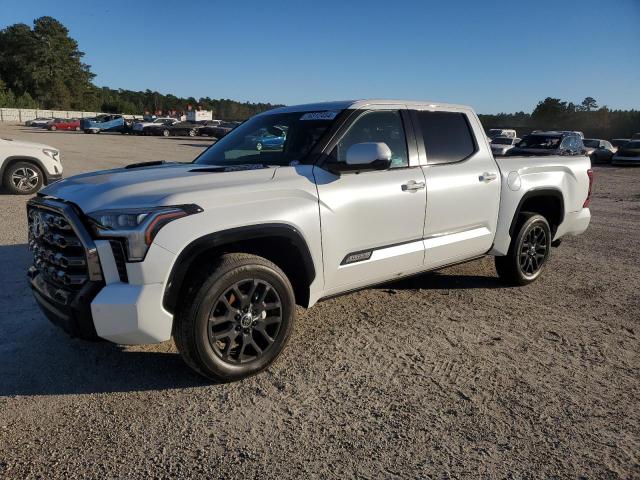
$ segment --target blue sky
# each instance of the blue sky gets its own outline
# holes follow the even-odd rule
[[[290,104],[327,100],[374,97],[420,99],[473,105],[480,113],[531,111],[537,102],[548,95],[578,102],[588,95],[613,108],[640,108],[640,0],[550,0],[522,1],[472,0],[294,1],[275,0],[247,1],[238,0],[169,2],[139,0],[102,2],[66,0],[60,1],[0,0],[0,27],[21,21],[30,25],[34,18],[49,14],[65,24],[86,54],[85,61],[92,66],[97,85],[138,90],[150,89],[182,96],[222,98]]]

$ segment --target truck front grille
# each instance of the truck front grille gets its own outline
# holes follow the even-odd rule
[[[88,233],[70,206],[57,202],[34,199],[28,203],[28,245],[33,254],[33,268],[42,275],[45,281],[57,287],[61,287],[68,291],[76,291],[91,280],[101,280],[102,276],[95,247]]]

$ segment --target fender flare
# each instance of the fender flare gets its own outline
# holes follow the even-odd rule
[[[0,166],[0,179],[4,178],[4,174],[9,165],[17,161],[22,161],[35,163],[40,169],[43,173],[44,177],[44,184],[46,185],[50,183],[50,179],[51,175],[40,159],[39,158],[26,155],[14,155],[12,156],[6,157]]]
[[[528,191],[521,197],[513,216],[509,229],[509,234],[512,238],[517,224],[517,221],[521,212],[522,206],[528,199],[539,197],[553,197],[559,200],[560,206],[559,226],[564,220],[565,212],[564,197],[562,192],[556,188],[548,188],[535,188]]]
[[[302,264],[304,277],[309,286],[317,276],[310,250],[302,234],[293,226],[282,223],[266,223],[239,227],[218,231],[193,240],[180,252],[173,265],[166,284],[163,299],[163,307],[173,313],[177,304],[179,294],[187,273],[195,260],[200,254],[212,249],[236,242],[271,237],[280,237],[297,249],[303,260]]]

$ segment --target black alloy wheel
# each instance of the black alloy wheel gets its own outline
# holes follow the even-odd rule
[[[520,216],[517,227],[514,232],[507,255],[495,257],[495,264],[498,275],[506,284],[516,286],[526,285],[534,281],[540,276],[549,260],[552,237],[550,226],[545,217],[541,215],[529,212],[523,212]]]
[[[259,359],[271,346],[278,335],[282,321],[282,305],[277,292],[271,284],[264,280],[254,278],[240,281],[228,288],[218,299],[209,316],[209,341],[214,352],[225,362],[233,364],[238,364]]]
[[[260,256],[242,253],[228,253],[204,263],[195,271],[189,274],[190,280],[182,290],[184,294],[175,315],[173,333],[175,343],[185,362],[200,374],[218,382],[227,382],[242,379],[262,371],[275,361],[286,345],[292,332],[295,318],[295,297],[291,283],[284,272],[272,262]]]
[[[547,257],[550,242],[544,229],[539,225],[535,225],[527,231],[523,237],[520,249],[519,265],[523,275],[528,278],[533,278],[541,269]]]

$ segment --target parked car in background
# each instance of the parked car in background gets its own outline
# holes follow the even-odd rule
[[[0,139],[0,178],[5,188],[11,193],[29,195],[36,193],[43,185],[47,185],[61,178],[63,170],[60,157],[60,152],[54,147],[42,144],[8,139]]]
[[[178,120],[174,118],[168,117],[159,117],[152,120],[145,121],[139,122],[134,123],[133,128],[133,133],[138,134],[145,134],[146,127],[154,127],[160,125],[166,125],[178,122]]]
[[[147,127],[147,134],[153,135],[174,136],[181,136],[183,135],[192,137],[199,135],[200,129],[205,128],[195,122],[187,121],[178,122],[163,124],[158,124]]]
[[[240,124],[237,122],[222,122],[216,126],[206,126],[200,129],[200,134],[217,138],[222,138],[238,126]]]
[[[515,146],[521,139],[516,137],[517,138],[501,137],[496,137],[491,140],[491,149],[494,156],[505,156],[507,152]]]
[[[612,158],[611,163],[615,165],[640,165],[640,140],[632,140],[627,143],[619,147],[618,150]]]
[[[583,143],[585,148],[585,154],[589,156],[593,163],[610,163],[615,152],[613,145],[609,141],[600,139],[583,139]]]
[[[80,131],[81,129],[80,124],[80,120],[76,118],[70,119],[56,119],[51,122],[47,124],[46,128],[51,131],[60,130],[69,130]]]
[[[115,132],[119,132],[123,130],[124,126],[124,119],[122,115],[114,114],[107,114],[103,115],[99,115],[94,118],[83,118],[81,121],[81,129],[86,133]]]
[[[517,136],[516,130],[512,129],[490,129],[487,133],[488,138],[491,139],[499,137],[501,137],[516,138]]]
[[[221,124],[223,122],[220,120],[199,120],[201,121],[196,121],[197,124],[204,126],[217,126]]]
[[[246,137],[246,144],[249,148],[253,148],[258,151],[267,150],[280,150],[283,148],[286,138],[287,126],[272,126],[270,127],[261,129],[255,134]]]
[[[611,142],[614,148],[614,152],[617,152],[620,147],[631,141],[630,139],[626,139],[619,138],[615,139],[612,139]]]
[[[534,155],[538,156],[557,155],[584,155],[584,146],[581,137],[574,132],[556,131],[549,131],[526,135],[511,149],[507,152],[506,156],[519,156]]]
[[[38,118],[25,122],[25,126],[32,127],[40,127],[38,128],[46,127],[48,123],[54,120],[52,117],[38,117]]]

